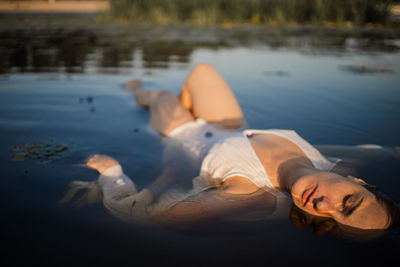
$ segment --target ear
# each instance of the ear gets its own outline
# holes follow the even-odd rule
[[[348,175],[347,178],[351,180],[364,186],[367,185],[368,185],[363,179],[355,177],[356,176]]]
[[[372,189],[376,189],[376,186],[369,184],[362,179],[357,177],[351,176],[353,175],[348,175],[347,178],[361,185]]]

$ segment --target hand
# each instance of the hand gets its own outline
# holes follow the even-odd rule
[[[114,159],[113,158],[106,155],[102,155],[96,154],[87,159],[86,162],[86,166],[88,167],[96,170],[101,174],[107,169],[115,165],[119,165],[119,163]]]

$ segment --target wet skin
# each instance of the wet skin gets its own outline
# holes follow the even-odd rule
[[[362,229],[385,229],[389,222],[387,213],[384,208],[376,199],[374,195],[360,184],[361,182],[350,179],[334,173],[319,172],[309,175],[303,176],[298,179],[293,184],[290,191],[295,205],[304,211],[312,215],[332,218],[338,222],[343,224]]]
[[[339,223],[356,228],[365,229],[385,229],[388,224],[388,217],[385,209],[376,199],[374,195],[361,185],[366,183],[360,179],[354,178],[349,178],[330,172],[324,172],[314,167],[312,163],[300,148],[295,144],[289,140],[278,136],[265,134],[261,135],[256,135],[250,140],[253,148],[264,167],[274,187],[291,194],[294,204],[304,211],[312,215],[324,217],[331,217]]]

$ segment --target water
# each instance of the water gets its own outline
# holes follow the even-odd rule
[[[0,58],[0,148],[2,221],[2,249],[9,261],[15,263],[71,265],[149,264],[182,265],[257,264],[286,265],[375,265],[398,260],[396,253],[400,247],[399,231],[392,231],[375,240],[361,243],[330,235],[318,236],[308,230],[296,228],[286,219],[276,223],[254,223],[212,226],[209,232],[183,231],[126,224],[108,214],[100,203],[84,206],[59,203],[72,180],[92,181],[98,177],[95,172],[79,166],[83,159],[94,153],[106,154],[117,158],[126,172],[141,188],[149,184],[161,171],[162,139],[149,128],[147,112],[136,106],[130,93],[123,88],[123,83],[132,78],[142,78],[145,87],[156,90],[169,89],[177,94],[190,69],[198,63],[207,62],[217,68],[236,94],[245,114],[249,128],[271,128],[294,129],[312,144],[346,145],[375,144],[393,148],[399,146],[400,126],[400,42],[396,33],[375,31],[330,31],[314,29],[281,30],[256,28],[228,29],[177,27],[147,27],[130,28],[112,26],[92,29],[46,28],[26,30],[18,28],[1,29]],[[398,160],[389,157],[372,160],[362,173],[365,179],[375,184],[399,203]],[[13,162],[13,147],[30,142],[64,145],[73,150],[59,159],[41,164],[39,158]]]

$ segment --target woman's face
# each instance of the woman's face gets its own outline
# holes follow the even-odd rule
[[[303,177],[296,181],[291,190],[291,194],[295,205],[307,213],[317,216],[330,217],[342,224],[362,229],[384,229],[388,223],[388,215],[382,205],[378,203],[373,193],[370,192],[360,184],[348,178],[332,173],[319,173]]]

